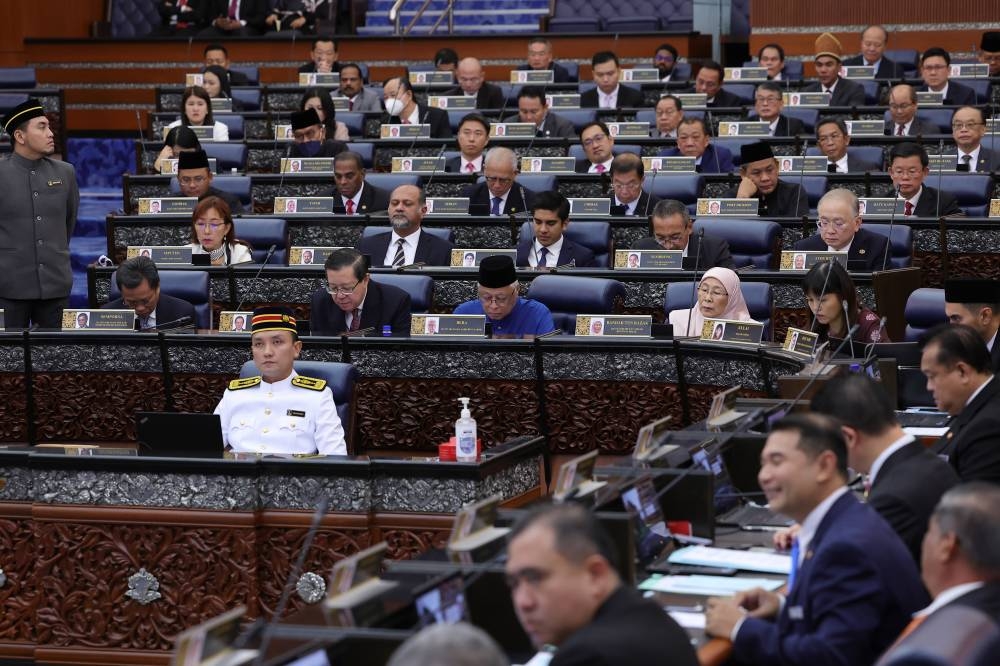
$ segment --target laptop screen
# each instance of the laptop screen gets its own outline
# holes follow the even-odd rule
[[[670,534],[663,517],[653,482],[649,476],[640,477],[631,487],[621,492],[621,499],[627,511],[635,518],[634,523],[638,557],[641,562],[645,563],[657,556],[668,542]]]
[[[456,573],[419,595],[415,600],[415,604],[420,626],[439,623],[444,624],[453,624],[461,621],[467,616],[463,582],[461,575]]]
[[[714,501],[716,514],[727,511],[738,503],[738,493],[731,480],[721,454],[720,447],[711,441],[706,441],[691,450],[692,465],[700,467],[713,474],[714,480]]]

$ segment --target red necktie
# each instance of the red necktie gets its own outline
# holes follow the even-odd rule
[[[349,329],[351,332],[356,331],[360,329],[361,319],[361,313],[360,309],[355,308],[352,312],[352,320]]]
[[[349,111],[353,111],[353,106],[354,102],[353,99],[348,99],[348,101]]]
[[[475,171],[475,167],[470,161],[466,166],[466,171],[470,173],[476,172]]]
[[[600,164],[596,165],[595,169],[598,174],[602,174],[605,172],[606,168],[603,164]]]
[[[239,0],[230,0],[229,8],[228,13],[229,18],[235,20],[237,17],[237,8]]]
[[[346,199],[345,204],[346,214],[350,215],[354,215],[354,203],[352,199]]]
[[[188,0],[178,0],[176,7],[178,11],[177,15],[179,19],[185,13],[181,11],[186,5],[187,7]],[[177,29],[184,29],[188,27],[189,23],[182,20],[178,20],[177,25]]]
[[[903,124],[899,124],[898,126],[896,135],[899,136],[905,136],[905,125]]]
[[[913,204],[909,201],[904,202],[904,216],[908,217],[913,215],[914,211]]]

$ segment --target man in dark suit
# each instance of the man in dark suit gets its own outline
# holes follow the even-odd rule
[[[870,25],[863,32],[861,36],[861,51],[859,55],[848,58],[843,61],[844,66],[860,66],[875,67],[875,79],[901,79],[905,76],[903,66],[884,56],[884,52],[889,36],[887,31],[882,25]]]
[[[165,0],[157,5],[161,20],[161,25],[150,34],[150,36],[166,36],[189,37],[195,35],[206,27],[207,23],[204,18],[204,12],[208,3],[204,0],[188,0],[182,4],[177,0]]]
[[[107,309],[135,309],[137,330],[167,329],[188,325],[197,325],[195,309],[193,305],[184,300],[161,293],[160,279],[156,265],[149,257],[137,256],[123,262],[116,270],[115,277],[121,297],[102,306]]]
[[[459,63],[456,70],[456,77],[460,86],[448,90],[444,95],[455,96],[476,96],[476,109],[500,109],[504,107],[504,98],[503,91],[496,85],[486,82],[483,68],[479,60],[473,57],[465,57]]]
[[[700,117],[683,117],[677,129],[677,146],[660,152],[658,156],[669,157],[683,156],[695,158],[695,170],[699,173],[731,173],[734,168],[732,155],[728,148],[711,144],[711,136],[706,121]]]
[[[958,150],[956,169],[960,171],[968,171],[984,173],[988,173],[997,167],[996,159],[991,149],[982,146],[982,140],[986,132],[985,118],[981,109],[971,106],[964,106],[956,109],[952,117],[952,135]]]
[[[449,173],[460,173],[468,175],[476,175],[482,172],[484,164],[484,152],[489,139],[489,121],[476,111],[465,115],[461,120],[458,129],[457,138],[460,154],[446,160],[445,165],[445,171]]]
[[[425,232],[421,228],[423,216],[426,212],[426,200],[424,192],[415,185],[403,185],[394,189],[390,197],[388,213],[392,227],[391,231],[360,239],[357,248],[361,253],[371,256],[371,266],[387,266],[398,267],[420,263],[432,266],[450,266],[452,243]]]
[[[357,215],[384,215],[389,205],[389,193],[367,183],[364,178],[365,173],[363,159],[360,154],[350,151],[338,153],[334,160],[334,172],[335,188],[323,192],[319,195],[334,197],[334,212],[338,214]]]
[[[744,105],[744,101],[738,96],[723,89],[724,69],[720,64],[714,61],[708,61],[701,66],[695,79],[694,93],[706,94],[706,107],[711,108],[736,108]]]
[[[581,94],[580,105],[584,108],[617,109],[626,108],[634,108],[644,106],[644,98],[641,91],[619,83],[620,67],[617,56],[612,51],[602,51],[595,54],[592,58],[593,77],[597,87]]]
[[[298,68],[298,73],[319,73],[340,72],[341,65],[338,60],[338,42],[330,37],[320,35],[313,40],[310,55],[311,60]]]
[[[873,509],[857,501],[847,487],[847,449],[838,421],[813,413],[789,416],[774,424],[761,455],[762,463],[758,478],[772,510],[790,516],[802,526],[793,545],[787,597],[782,601],[778,594],[758,588],[737,594],[731,599],[710,598],[707,603],[706,634],[733,640],[732,656],[737,663],[766,664],[871,664],[896,638],[914,613],[929,602],[916,566],[902,541]]]
[[[939,612],[961,606],[978,610],[997,623],[1000,619],[1000,556],[994,536],[1000,529],[1000,488],[992,484],[976,482],[960,485],[944,494],[930,519],[930,527],[924,540],[922,552],[923,565],[922,578],[935,601],[918,613],[908,629],[878,663],[905,663],[906,659],[894,660],[921,644],[952,646],[955,642],[947,633],[934,629],[934,619]],[[962,642],[961,652],[967,655],[975,652],[978,645]],[[988,659],[974,663],[992,663],[995,659]],[[984,639],[989,640],[989,635],[984,632]]]
[[[575,169],[577,173],[588,173],[605,174],[609,173],[613,154],[614,139],[605,123],[595,120],[581,129],[580,138],[585,157],[577,160]]]
[[[911,435],[905,433],[896,418],[893,404],[880,384],[862,374],[847,374],[827,381],[811,401],[811,411],[832,417],[839,421],[847,446],[848,464],[854,471],[868,475],[868,504],[878,512],[900,537],[909,550],[916,564],[920,567],[920,547],[932,513],[942,495],[959,482],[957,474],[947,463],[929,451]]]
[[[885,122],[884,134],[898,136],[924,136],[936,134],[940,134],[941,130],[934,124],[917,117],[918,104],[915,90],[912,86],[905,84],[895,85],[890,91],[889,98],[889,108],[891,119]]]
[[[780,137],[797,136],[805,133],[805,127],[802,121],[796,118],[786,116],[782,114],[783,106],[782,88],[777,82],[767,81],[758,85],[755,94],[755,110],[758,119],[769,123],[770,127],[769,132],[771,136]]]
[[[932,47],[923,52],[920,63],[920,74],[925,84],[920,88],[921,92],[934,92],[943,94],[943,105],[948,106],[974,106],[977,102],[975,91],[971,88],[954,81],[949,81],[949,73],[951,62],[950,52],[940,47]]]
[[[610,169],[612,185],[611,204],[611,214],[626,216],[647,216],[659,199],[645,192],[642,187],[644,171],[642,160],[639,156],[632,153],[624,153],[617,156],[612,160]]]
[[[889,242],[886,236],[865,230],[862,226],[862,218],[859,213],[857,196],[849,190],[839,188],[828,191],[820,200],[817,207],[819,233],[811,235],[795,242],[793,246],[794,250],[848,252],[847,268],[853,271],[876,271],[891,266],[888,262]]]
[[[527,266],[540,269],[571,265],[577,267],[597,267],[594,253],[589,249],[570,240],[564,233],[569,223],[570,206],[568,200],[557,191],[536,193],[532,207],[532,237],[521,240],[517,247],[516,265],[522,267]]]
[[[483,171],[484,182],[466,186],[460,196],[470,198],[469,214],[474,215],[492,215],[497,216],[526,215],[533,202],[534,192],[517,183],[517,156],[510,149],[503,147],[494,147],[485,155]]]
[[[982,480],[994,483],[1000,482],[1000,381],[995,380],[989,354],[978,332],[970,326],[944,324],[928,331],[922,339],[921,371],[927,378],[927,388],[933,395],[937,408],[952,415],[948,431],[932,448],[934,452],[946,457],[962,481]]]
[[[992,279],[968,278],[956,278],[945,281],[945,314],[950,323],[967,325],[976,330],[989,350],[991,362],[991,368],[994,373],[1000,372],[1000,344],[997,344],[997,334],[1000,329],[1000,282]]]
[[[518,94],[518,113],[504,118],[504,122],[511,122],[532,123],[536,125],[536,136],[540,138],[558,138],[577,139],[577,134],[573,123],[551,111],[548,106],[544,89],[539,86],[525,85]]]
[[[328,138],[326,134],[326,128],[315,109],[310,108],[303,111],[293,112],[290,116],[294,142],[289,148],[288,157],[325,158],[334,157],[338,154],[347,150],[347,145],[343,142]]]
[[[838,39],[828,32],[819,36],[815,42],[816,53],[814,61],[818,81],[803,88],[802,92],[831,92],[830,107],[862,106],[866,103],[863,86],[851,80],[840,78],[839,71],[841,66],[842,46]]]
[[[234,7],[229,0],[207,0],[204,10],[204,18],[208,23],[208,27],[201,31],[197,36],[202,39],[216,39],[222,37],[252,37],[261,35],[265,28],[265,20],[269,12],[268,0],[243,0]]]
[[[311,303],[310,334],[333,336],[346,332],[374,328],[376,335],[382,335],[384,326],[390,326],[393,337],[409,336],[411,319],[411,299],[409,294],[402,289],[372,281],[369,275],[365,256],[352,248],[340,248],[331,253],[324,264],[327,286],[314,292]]]
[[[703,271],[714,267],[735,268],[727,240],[706,233],[701,235],[692,243],[693,222],[685,204],[677,200],[665,199],[659,201],[652,210],[652,224],[654,236],[641,239],[632,245],[632,249],[647,250],[683,250],[682,266],[684,270],[696,270]]]
[[[532,71],[549,70],[553,71],[553,83],[572,83],[577,81],[566,68],[553,60],[553,51],[551,42],[547,39],[540,37],[535,37],[528,42],[528,62],[519,66],[518,71]]]
[[[385,81],[383,88],[383,97],[387,113],[382,116],[382,124],[429,124],[431,138],[453,138],[447,111],[416,103],[412,88],[406,77],[396,77]]]
[[[915,143],[903,142],[893,146],[889,153],[889,172],[894,185],[898,190],[900,198],[904,198],[904,217],[925,217],[936,218],[944,216],[960,216],[965,215],[953,194],[921,184],[929,173],[929,159],[923,147]]]
[[[205,67],[214,66],[219,66],[226,70],[229,77],[230,86],[250,86],[249,78],[241,72],[231,70],[228,51],[222,44],[210,44],[205,47],[203,54]]]
[[[650,666],[668,663],[674,666],[696,666],[698,660],[685,632],[654,602],[642,599],[636,591],[623,584],[615,568],[615,545],[592,514],[577,503],[544,505],[532,511],[514,526],[509,538],[505,568],[514,608],[522,626],[536,647],[552,645],[557,648],[549,666],[582,666],[586,664],[627,664],[631,666]]]
[[[841,118],[826,118],[818,122],[816,128],[816,135],[818,148],[828,159],[828,171],[832,173],[859,173],[884,170],[882,165],[870,162],[851,154],[848,150],[850,139],[846,124]]]
[[[740,184],[735,190],[731,190],[726,196],[745,199],[755,198],[759,199],[758,215],[762,217],[802,217],[808,215],[809,207],[808,196],[801,185],[784,181],[779,178],[778,164],[769,143],[758,142],[741,146]]]

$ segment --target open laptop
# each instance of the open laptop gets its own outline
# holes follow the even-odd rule
[[[420,628],[432,624],[453,624],[463,621],[468,616],[466,604],[463,579],[461,572],[456,571],[434,581],[430,585],[417,593],[414,602]]]
[[[136,413],[136,426],[139,454],[145,456],[189,458],[221,458],[224,450],[220,418],[218,414],[163,412],[145,412],[141,411]]]

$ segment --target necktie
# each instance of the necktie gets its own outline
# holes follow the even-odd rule
[[[466,165],[466,171],[469,173],[474,173],[475,171],[475,167],[473,163],[469,162]]]
[[[354,215],[354,203],[352,199],[347,199],[345,202],[345,209],[347,215]]]
[[[538,253],[538,267],[546,267],[547,263],[547,257],[549,254],[549,250],[543,246]]]
[[[500,205],[502,201],[500,197],[493,197],[491,201],[491,215],[496,216],[501,215]]]
[[[828,94],[832,94],[832,90],[829,88],[824,88],[823,92]]]
[[[400,238],[397,242],[397,246],[395,254],[393,259],[392,266],[395,267],[400,267],[405,264],[404,239]]]
[[[962,156],[962,161],[965,166],[970,169],[971,167],[972,154],[966,154]]]
[[[598,174],[602,174],[606,171],[606,167],[602,164],[598,164],[597,166],[596,164],[595,170]]]
[[[352,320],[349,329],[351,332],[356,331],[360,329],[361,317],[361,310],[357,308],[352,311]]]
[[[913,618],[910,622],[904,629],[894,643],[892,647],[894,647],[900,643],[920,625],[928,616],[926,615],[922,615]]]
[[[140,330],[148,330],[151,326],[150,319],[147,315],[147,317],[140,317]]]
[[[791,566],[787,584],[787,589],[789,593],[793,590],[794,583],[797,577],[799,562],[800,547],[799,540],[797,538],[793,538],[791,551]]]
[[[353,111],[353,108],[354,102],[353,98],[349,98],[348,101],[349,111]]]
[[[229,19],[237,19],[237,8],[240,0],[230,0],[228,12]]]
[[[909,201],[904,202],[904,216],[908,217],[913,215],[914,209],[913,204]]]
[[[896,135],[899,136],[905,136],[905,125],[903,124],[898,124],[897,129]]]

